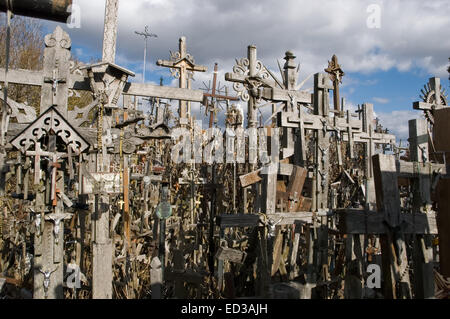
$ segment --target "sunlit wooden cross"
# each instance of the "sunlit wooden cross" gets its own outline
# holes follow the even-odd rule
[[[188,81],[190,81],[188,73],[196,71],[197,72],[207,72],[206,66],[196,65],[192,56],[193,55],[188,54],[186,48],[186,38],[182,36],[179,40],[179,52],[171,52],[171,60],[158,60],[156,65],[160,66],[169,67],[171,72],[172,76],[179,79],[179,87],[184,89],[189,88]],[[180,125],[188,125],[187,102],[183,100],[180,100],[179,105]]]
[[[324,70],[329,74],[332,81],[334,85],[334,106],[335,110],[340,112],[341,111],[340,100],[339,88],[339,84],[342,83],[342,78],[345,74],[338,63],[338,59],[336,55],[333,55],[331,61],[330,60],[328,66],[329,67]]]

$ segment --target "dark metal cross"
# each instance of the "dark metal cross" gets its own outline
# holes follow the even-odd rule
[[[216,92],[217,88],[216,88],[218,69],[218,63],[215,63],[214,69],[213,80],[213,85],[211,91],[211,93],[204,93],[203,105],[204,103],[206,110],[206,112],[210,111],[209,128],[212,128],[214,121],[215,114],[217,110],[215,106],[216,102],[221,101],[231,100],[236,101],[240,99],[237,97],[230,96],[217,94]],[[211,98],[211,101],[208,100],[208,97]],[[211,107],[208,105],[211,104]]]

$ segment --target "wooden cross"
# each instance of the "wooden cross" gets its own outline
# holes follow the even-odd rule
[[[373,156],[374,176],[377,201],[377,211],[354,209],[339,210],[340,217],[339,228],[344,234],[375,234],[381,236],[383,265],[383,273],[385,277],[385,298],[397,298],[397,288],[401,287],[403,296],[411,295],[411,286],[407,268],[408,262],[403,234],[411,234],[418,237],[417,243],[421,243],[421,236],[437,234],[436,213],[426,207],[431,189],[429,181],[431,174],[446,174],[445,165],[429,163],[397,161],[394,155],[377,154]],[[419,184],[419,192],[413,192],[413,198],[415,207],[412,213],[400,211],[400,199],[398,187],[398,178],[411,179]],[[426,277],[427,266],[422,265],[422,261],[427,259],[429,254],[423,244],[419,252],[415,251],[415,257],[420,253],[420,258],[415,260],[415,264],[420,266],[423,271],[417,272],[417,282]],[[424,294],[430,294],[431,289],[424,287],[423,283],[434,279],[429,277],[421,281],[423,286],[416,286],[416,292]],[[411,120],[410,129],[418,128],[417,132],[426,127],[425,123],[418,125]],[[413,145],[415,139],[411,138]],[[428,271],[428,276],[433,272]],[[400,286],[395,285],[400,282]]]
[[[53,154],[50,152],[48,152],[41,149],[39,140],[38,142],[37,140],[35,143],[35,150],[33,151],[26,151],[26,155],[29,156],[33,156],[35,157],[34,164],[34,183],[35,185],[39,184],[41,175],[40,162],[40,157],[43,156],[50,156]]]
[[[233,101],[240,100],[238,99],[240,98],[231,96],[216,94],[216,85],[218,69],[218,63],[215,63],[214,68],[213,80],[213,84],[211,93],[205,93],[204,96],[204,100],[203,104],[205,105],[206,109],[206,111],[210,110],[209,128],[212,128],[216,111],[215,102],[221,100],[235,100]],[[208,97],[212,98],[211,99],[211,108],[209,108],[209,102]]]
[[[329,74],[334,86],[334,107],[335,111],[341,112],[340,100],[339,91],[339,84],[342,83],[342,78],[345,74],[338,63],[338,59],[336,55],[333,55],[331,61],[328,62],[328,66],[329,67],[324,70]]]
[[[206,72],[207,68],[204,66],[196,65],[192,56],[187,53],[186,46],[186,38],[182,36],[179,40],[179,51],[171,54],[171,61],[163,60],[158,60],[156,65],[160,66],[169,67],[171,70],[172,75],[179,79],[179,88],[184,89],[188,87],[188,81],[190,81],[188,77],[188,72]],[[182,125],[187,125],[188,121],[187,106],[186,101],[180,99],[179,105],[180,123]]]
[[[432,171],[421,169],[425,163],[429,163],[428,146],[428,126],[426,120],[421,120],[415,119],[409,121],[409,130],[410,160],[416,162],[418,174],[412,181],[413,191],[413,201],[412,205],[414,214],[426,214],[431,212],[432,204],[431,196],[432,184]],[[434,297],[433,254],[433,250],[428,243],[431,243],[432,235],[415,235],[413,240],[414,244],[414,267],[415,291],[416,297],[421,299]]]

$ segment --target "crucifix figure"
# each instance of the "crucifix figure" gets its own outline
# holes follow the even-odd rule
[[[339,89],[339,84],[342,83],[342,78],[345,74],[338,63],[338,59],[336,55],[333,55],[331,61],[328,62],[328,66],[329,67],[324,70],[329,74],[332,81],[334,85],[334,107],[336,111],[341,112],[340,100]]]
[[[189,87],[190,80],[187,72],[206,72],[207,68],[204,66],[196,65],[192,56],[193,55],[188,54],[186,48],[186,38],[182,36],[179,40],[179,52],[171,52],[171,60],[158,60],[156,65],[160,66],[169,67],[171,72],[174,77],[179,79],[179,87],[185,89]],[[187,104],[185,100],[180,100],[179,105],[180,125],[187,125],[188,123]]]
[[[53,76],[51,77],[44,77],[44,83],[51,83],[52,85],[52,93],[53,91],[52,100],[52,106],[54,106],[56,105],[56,101],[58,86],[61,83],[66,83],[66,79],[64,78],[59,78],[58,75],[59,72],[58,69],[54,69],[53,72]]]
[[[60,225],[61,221],[68,218],[72,216],[72,214],[64,213],[53,213],[51,214],[45,215],[45,220],[51,220],[54,224],[53,231],[55,239],[55,244],[59,244]]]
[[[50,284],[50,278],[53,273],[59,268],[59,264],[53,271],[44,271],[41,269],[38,270],[43,274],[44,278],[43,284],[44,286],[45,299],[46,298],[48,297],[48,292]]]

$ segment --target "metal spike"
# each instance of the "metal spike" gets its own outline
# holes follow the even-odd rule
[[[314,73],[312,73],[307,77],[299,84],[297,86],[295,89],[295,90],[299,90],[307,81]]]
[[[283,71],[280,64],[279,60],[277,58],[277,62],[279,69],[283,82],[284,83],[286,83],[286,79],[285,79]]]
[[[270,120],[278,113],[282,110],[283,106],[283,105],[279,108],[281,109],[276,109],[276,111],[268,118],[264,124],[265,125],[267,125]],[[275,103],[278,104],[280,103]]]
[[[285,89],[284,85],[281,83],[280,82],[276,77],[269,69],[265,68],[266,70],[271,76],[275,81],[277,85],[281,87],[279,88]]]

